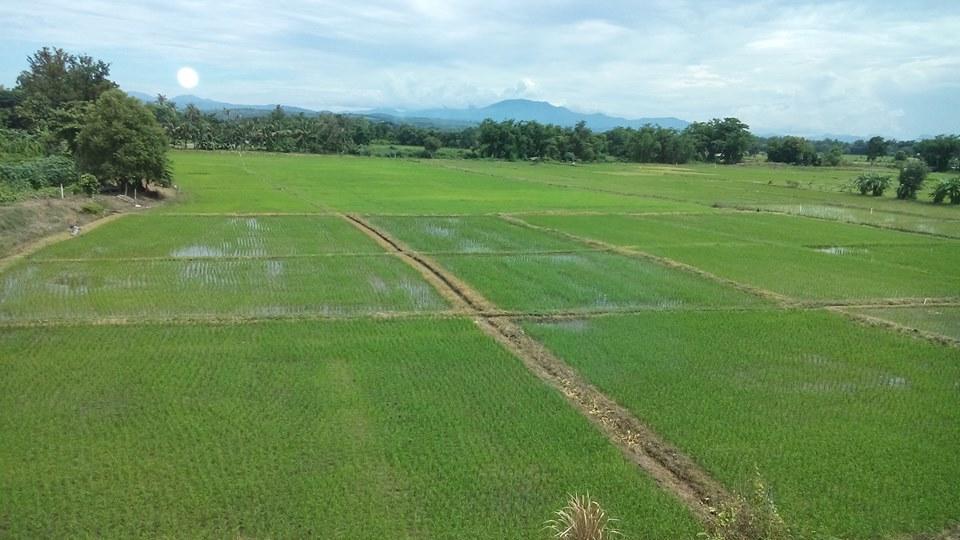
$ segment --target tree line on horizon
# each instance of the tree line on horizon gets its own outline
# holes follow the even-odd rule
[[[639,128],[618,128],[602,133],[593,132],[583,121],[571,128],[533,121],[485,120],[478,125],[459,129],[446,129],[373,119],[353,114],[321,113],[317,115],[287,114],[280,105],[268,114],[259,116],[237,115],[228,110],[218,113],[204,113],[192,104],[181,110],[163,95],[158,95],[155,101],[147,104],[175,146],[208,150],[258,150],[272,152],[368,154],[370,145],[394,145],[423,147],[422,157],[431,157],[441,148],[459,149],[464,157],[516,160],[535,159],[563,161],[594,161],[610,157],[627,161],[676,164],[694,161],[733,163],[741,162],[752,140],[748,126],[735,118],[716,119],[692,124],[682,131],[649,125]]]
[[[918,141],[887,139],[878,136],[846,143],[836,139],[811,140],[795,136],[758,137],[749,131],[749,126],[735,117],[692,123],[682,130],[649,125],[638,128],[619,127],[603,132],[593,132],[583,121],[571,128],[531,121],[486,119],[478,125],[458,129],[418,126],[409,123],[370,119],[361,115],[324,113],[318,115],[288,114],[279,105],[268,114],[257,116],[238,114],[225,110],[219,113],[202,112],[192,104],[181,110],[164,96],[160,95],[148,105],[172,142],[179,147],[212,150],[257,150],[273,152],[326,153],[371,155],[371,145],[393,145],[423,147],[420,157],[433,157],[440,148],[463,150],[458,155],[469,158],[489,158],[511,160],[597,161],[610,159],[641,163],[680,164],[695,162],[732,164],[742,162],[746,156],[764,156],[767,161],[806,166],[839,166],[847,155],[861,155],[872,163],[888,155],[899,163],[915,157],[921,159],[935,172],[960,169],[960,135],[943,135]]]
[[[652,125],[635,128],[620,127],[598,134],[581,122],[571,128],[531,121],[485,120],[478,125],[459,129],[444,129],[368,118],[361,115],[324,113],[318,115],[288,114],[279,106],[266,115],[252,116],[226,110],[218,114],[203,113],[192,104],[181,110],[162,95],[147,105],[125,94],[109,77],[109,63],[46,46],[30,56],[13,89],[0,86],[0,202],[15,196],[18,190],[75,184],[83,173],[88,174],[85,190],[169,183],[170,175],[166,151],[170,146],[203,150],[251,150],[268,152],[372,155],[382,145],[423,148],[415,155],[432,158],[442,149],[455,149],[458,157],[515,160],[548,160],[568,162],[619,161],[670,164],[697,162],[735,164],[750,156],[765,156],[768,161],[802,165],[840,165],[845,154],[862,154],[871,162],[890,154],[900,163],[919,158],[935,171],[960,169],[960,136],[947,134],[920,141],[886,140],[880,137],[849,143],[833,140],[812,141],[799,137],[757,137],[737,117],[693,123],[681,131]]]

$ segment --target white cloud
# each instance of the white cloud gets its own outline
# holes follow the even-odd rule
[[[656,0],[639,5],[625,1],[584,4],[570,0],[518,2],[511,0],[377,0],[366,2],[283,0],[267,5],[251,0],[239,0],[228,5],[184,0],[128,2],[97,0],[52,0],[5,5],[4,34],[0,39],[1,83],[12,84],[31,50],[50,43],[113,61],[113,76],[126,88],[177,93],[172,73],[181,65],[194,65],[201,73],[200,95],[238,102],[278,102],[329,108],[381,106],[420,107],[480,105],[508,97],[527,97],[628,116],[672,115],[694,120],[736,114],[760,131],[883,133],[901,137],[955,130],[960,118],[953,95],[960,86],[960,7],[954,2],[932,0],[913,6],[907,18],[902,4],[890,1]]]

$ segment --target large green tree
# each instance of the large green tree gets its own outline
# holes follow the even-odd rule
[[[802,137],[790,136],[786,136],[781,138],[776,137],[769,140],[767,144],[767,157],[770,162],[788,163],[798,165],[815,165],[819,164],[819,158],[814,146],[808,141]]]
[[[929,173],[929,169],[923,161],[916,160],[912,160],[905,163],[900,171],[899,178],[899,185],[897,189],[897,199],[916,199],[918,191],[921,189]]]
[[[709,162],[720,162],[728,164],[733,164],[741,162],[753,137],[749,131],[749,126],[738,119],[729,117],[722,119],[714,119],[708,122],[695,122],[686,128],[686,132],[693,142],[695,150],[701,160]]]
[[[952,161],[960,157],[960,137],[953,135],[940,135],[935,138],[921,141],[915,145],[916,149],[925,162],[934,170],[939,171],[948,171]]]
[[[44,47],[28,58],[29,68],[21,73],[17,79],[18,88],[22,94],[22,101],[18,104],[19,113],[33,129],[42,130],[52,126],[55,131],[59,125],[56,118],[59,111],[70,107],[72,103],[94,101],[104,92],[118,86],[109,79],[109,64],[85,55],[75,55],[58,48],[50,48]]]
[[[93,174],[104,184],[111,184],[119,188],[130,186],[146,187],[149,182],[168,185],[171,177],[167,155],[168,141],[164,132],[149,109],[120,90],[105,91],[97,100],[88,114],[86,124],[78,134],[76,155],[81,172]]]
[[[883,137],[878,136],[874,136],[867,141],[866,148],[866,154],[868,161],[872,162],[881,157],[886,156],[887,142]]]

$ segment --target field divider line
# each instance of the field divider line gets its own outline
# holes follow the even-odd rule
[[[193,314],[170,316],[131,316],[76,318],[27,319],[18,318],[0,319],[0,328],[87,326],[105,326],[201,324],[252,324],[279,321],[295,322],[352,320],[473,318],[478,317],[489,319],[509,319],[516,321],[556,322],[569,320],[590,319],[652,313],[731,313],[764,312],[782,308],[767,306],[698,306],[668,307],[652,305],[642,305],[629,307],[606,309],[549,309],[532,311],[495,309],[479,311],[467,307],[433,311],[387,311],[335,314],[305,312],[282,315],[269,315]],[[812,306],[792,306],[786,309],[817,311],[821,310],[836,311],[862,320],[861,314],[849,314],[844,310],[857,308],[890,307],[960,307],[960,302],[953,303],[904,304],[893,306],[887,304]],[[924,331],[901,325],[897,329],[911,335],[923,337]],[[947,336],[926,332],[932,341],[941,342],[945,339],[959,341]],[[875,326],[889,326],[890,321],[877,318]],[[395,253],[386,253],[385,256],[400,257]]]
[[[898,323],[885,319],[865,314],[848,311],[849,308],[832,306],[826,308],[827,310],[841,315],[865,326],[882,328],[923,340],[950,347],[960,348],[960,340],[949,336],[923,330]]]
[[[504,215],[519,216],[547,216],[566,217],[589,216],[613,216],[636,217],[679,216],[713,216],[721,214],[726,214],[730,215],[739,213],[739,211],[733,210],[708,210],[699,211],[650,211],[622,212],[588,211],[551,210],[531,211],[501,212],[491,214],[499,217]]]
[[[760,207],[749,208],[745,206],[724,206],[720,208],[734,209],[746,212],[756,212],[802,218],[821,221],[859,226],[882,230],[916,234],[942,239],[959,240],[959,236],[906,228],[862,221],[853,221],[782,211],[767,209]],[[880,212],[926,219],[942,219],[915,214],[911,214],[886,210],[881,210]],[[834,206],[838,208],[864,211],[868,208],[854,206],[831,204],[825,204],[821,206]],[[946,221],[955,221],[947,218]]]
[[[172,211],[163,213],[151,214],[160,217],[235,217],[239,218],[246,217],[337,217],[338,213],[333,211],[313,212],[180,212]]]
[[[129,316],[77,318],[14,318],[0,319],[0,328],[83,326],[134,325],[218,324],[247,323],[251,324],[276,321],[316,321],[447,318],[480,317],[493,319],[499,318],[545,322],[667,312],[707,313],[726,312],[757,312],[770,311],[770,306],[686,307],[664,307],[651,305],[608,309],[567,309],[527,311],[495,309],[480,311],[468,308],[427,311],[385,311],[338,314],[308,312],[285,314],[257,315],[203,313],[169,316]],[[385,256],[398,257],[396,253],[389,253]]]
[[[0,271],[3,271],[15,263],[44,248],[68,239],[73,238],[69,232],[63,232],[47,236],[21,246],[13,253],[0,259]],[[111,222],[115,221],[125,216],[135,214],[123,213],[114,213],[94,221],[88,223],[83,226],[83,231],[89,231]]]
[[[192,262],[201,261],[208,262],[254,260],[283,260],[345,257],[349,258],[362,257],[389,257],[393,254],[380,252],[344,252],[340,253],[293,254],[281,255],[230,255],[208,256],[147,256],[119,257],[33,258],[29,259],[31,264],[64,263],[102,262]]]
[[[960,522],[958,522],[949,526],[941,532],[933,534],[926,534],[922,533],[912,537],[912,540],[960,540]]]
[[[927,219],[932,219],[950,221],[960,221],[960,218],[952,217],[937,217],[910,211],[899,208],[878,208],[874,206],[854,204],[843,202],[830,202],[819,205],[847,209],[868,211],[873,210],[878,212]],[[801,214],[797,214],[785,211],[766,208],[762,206],[752,206],[746,203],[734,203],[720,202],[716,203],[718,208],[735,209],[751,212],[761,212],[780,213],[808,217],[812,219],[821,219],[832,221],[832,218],[825,218],[817,216]],[[801,206],[804,204],[798,203],[760,203],[770,206]],[[816,206],[817,201],[813,201],[809,206]],[[835,192],[823,192],[826,193],[845,193],[837,191]]]
[[[736,289],[758,297],[776,302],[784,307],[790,307],[797,303],[794,299],[778,293],[722,277],[694,266],[668,258],[655,255],[636,249],[616,245],[598,240],[569,233],[552,228],[532,224],[509,214],[502,214],[501,218],[516,225],[556,235],[587,245],[630,257],[642,258],[668,268],[681,270]]]
[[[397,257],[398,253],[383,251],[373,252],[338,252],[303,254],[265,255],[167,256],[98,257],[28,258],[31,264],[79,263],[90,262],[192,262],[201,261],[205,262],[259,260],[287,260],[342,257],[349,258],[380,257]],[[478,252],[446,251],[422,252],[424,254],[434,256],[465,256],[474,257],[497,256],[534,255],[558,255],[606,252],[610,250],[596,248],[578,249],[519,251],[500,251]]]
[[[284,315],[257,316],[204,314],[182,315],[167,317],[120,317],[40,319],[20,320],[0,320],[0,328],[44,328],[94,326],[179,325],[212,325],[258,324],[272,322],[291,322],[377,320],[408,319],[460,319],[474,315],[473,311],[449,309],[436,311],[391,311],[350,314],[332,315],[320,313],[304,313]]]
[[[705,524],[712,525],[715,521],[715,508],[733,499],[731,494],[703,468],[655,432],[630,412],[584,379],[575,370],[530,336],[511,318],[486,315],[492,311],[498,311],[492,302],[431,259],[409,248],[355,215],[344,215],[346,219],[387,249],[401,253],[405,261],[419,271],[439,292],[459,309],[472,310],[477,327],[493,338],[519,359],[527,369],[545,383],[557,390],[619,449],[627,459],[647,472],[661,488],[674,496]]]
[[[576,319],[588,319],[646,313],[671,312],[746,312],[769,311],[770,307],[756,306],[713,307],[680,307],[638,306],[619,309],[550,310],[524,311],[499,309],[479,311],[467,308],[427,311],[383,311],[348,314],[333,314],[314,312],[262,315],[200,313],[170,316],[129,316],[78,318],[14,318],[0,319],[0,328],[96,326],[106,326],[204,324],[216,325],[225,324],[252,324],[279,321],[297,322],[355,320],[406,319],[437,319],[473,317],[512,319],[516,321],[525,320],[546,322]],[[396,253],[387,253],[386,256],[395,257]]]
[[[834,308],[860,308],[867,309],[871,308],[924,307],[960,307],[960,297],[927,297],[923,298],[911,297],[893,297],[889,298],[856,299],[846,300],[839,299],[829,300],[809,300],[799,301],[791,307],[796,307],[801,309]]]

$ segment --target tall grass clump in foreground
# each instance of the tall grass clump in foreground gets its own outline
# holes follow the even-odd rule
[[[717,514],[717,520],[712,533],[701,533],[700,537],[709,540],[793,540],[797,538],[784,521],[758,469],[753,480],[753,488],[748,498],[738,493],[734,500],[722,506]]]
[[[553,537],[563,540],[601,540],[622,534],[611,526],[617,520],[609,517],[597,501],[593,500],[589,494],[582,495],[571,495],[565,507],[555,512],[557,518],[548,521],[546,529],[552,531]]]

